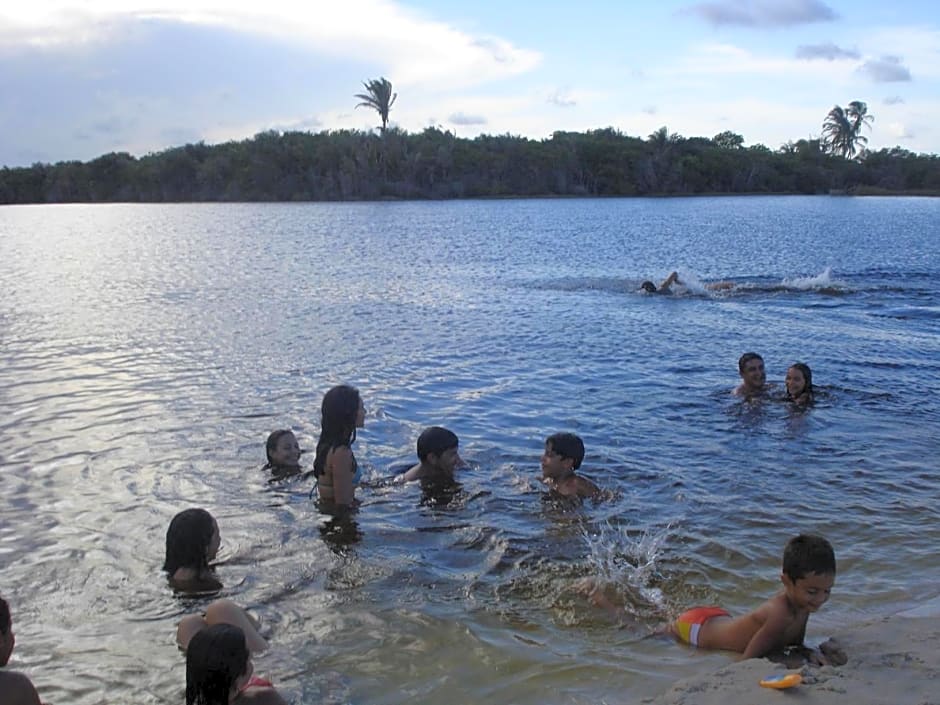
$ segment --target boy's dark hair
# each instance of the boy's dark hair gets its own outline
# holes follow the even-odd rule
[[[812,574],[836,574],[836,563],[833,549],[830,543],[822,536],[810,534],[801,534],[790,539],[785,547],[783,557],[783,573],[794,581]]]
[[[571,433],[557,433],[548,437],[545,442],[547,446],[550,443],[552,451],[564,458],[573,460],[573,469],[578,469],[583,461],[585,450],[582,439],[576,435]]]
[[[756,359],[763,361],[762,356],[754,352],[746,352],[739,358],[738,365],[739,369],[739,373],[743,373],[745,365],[751,360]]]
[[[437,426],[433,426],[425,429],[419,436],[416,445],[418,458],[423,462],[426,460],[428,455],[432,453],[439,456],[445,451],[459,446],[459,440],[456,434],[445,428]]]
[[[11,621],[11,617],[8,603],[2,598],[0,598],[0,634],[5,636],[9,633]]]
[[[640,288],[644,290],[648,293],[656,293],[657,289],[655,284],[649,280],[641,282]]]

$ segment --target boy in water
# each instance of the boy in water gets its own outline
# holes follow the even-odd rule
[[[0,702],[4,705],[41,705],[37,691],[28,677],[22,674],[15,672],[0,671]],[[6,666],[12,653],[15,643],[15,636],[12,629],[12,620],[8,604],[4,599],[0,598],[0,667]]]
[[[748,614],[733,619],[726,610],[715,607],[697,607],[683,613],[669,626],[668,632],[693,646],[741,652],[743,659],[764,657],[782,652],[787,655],[794,650],[819,665],[845,663],[844,653],[832,642],[821,645],[819,654],[803,646],[808,618],[828,600],[835,578],[836,566],[833,548],[826,539],[817,535],[802,534],[790,539],[784,550],[781,578],[783,590]]]
[[[584,457],[585,451],[582,439],[573,433],[558,433],[546,438],[544,451],[541,458],[542,480],[550,489],[566,497],[593,498],[599,495],[601,491],[593,482],[574,473],[580,466]]]
[[[445,428],[437,426],[433,426],[424,430],[420,435],[417,441],[417,454],[420,462],[405,472],[395,477],[395,482],[407,482],[419,479],[437,482],[454,480],[454,469],[463,464],[458,452],[459,441],[457,435]]]

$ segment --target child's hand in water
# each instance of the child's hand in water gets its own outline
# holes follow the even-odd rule
[[[579,579],[575,584],[575,590],[589,600],[594,605],[614,613],[621,611],[608,599],[597,579],[590,577]]]

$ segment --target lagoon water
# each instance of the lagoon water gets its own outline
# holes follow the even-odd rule
[[[614,624],[572,588],[586,575],[602,578],[639,624],[649,626],[693,603],[720,603],[736,613],[754,606],[777,589],[781,546],[797,531],[819,531],[834,543],[840,569],[831,601],[809,621],[810,642],[833,628],[911,607],[936,596],[940,519],[940,200],[818,197],[689,198],[685,199],[531,200],[420,203],[52,206],[0,208],[0,493],[0,591],[12,605],[18,644],[10,667],[28,672],[48,703],[182,703],[186,666],[174,643],[174,622],[207,602],[174,597],[160,570],[166,524],[183,507],[206,506],[220,521],[223,594],[253,609],[273,647],[255,663],[295,703],[632,703],[667,689],[671,681],[728,664],[728,654],[700,652]],[[367,479],[353,525],[333,526],[309,498],[310,481],[270,485],[261,471],[264,438],[273,428],[293,427],[311,466],[323,392],[341,381],[362,391],[368,416],[354,448]],[[383,481],[413,460],[415,436],[432,423],[455,429],[469,465],[454,495],[425,497],[418,485],[388,486]],[[538,462],[545,436],[560,429],[580,433],[588,447],[583,471],[611,493],[602,503],[568,507],[543,495]],[[781,384],[788,364],[801,359],[813,367],[818,402],[803,412],[776,398],[750,404],[732,397],[738,355],[753,348],[765,356],[769,379]],[[677,296],[637,294],[641,279],[660,280],[676,267],[692,282],[732,278],[735,288],[710,295],[698,284]]]

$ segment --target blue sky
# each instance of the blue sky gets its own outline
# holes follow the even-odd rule
[[[433,124],[463,137],[508,133],[542,139],[559,130],[582,131],[609,126],[642,138],[662,126],[686,136],[711,136],[728,129],[744,136],[746,145],[762,143],[775,150],[786,141],[818,136],[824,116],[835,105],[864,100],[875,119],[868,135],[872,149],[897,145],[916,152],[940,153],[940,11],[934,1],[750,0],[558,1],[348,0],[32,0],[0,7],[0,165],[15,166],[74,159],[87,160],[113,150],[139,155],[198,140],[213,143],[246,138],[264,130],[372,129],[377,123],[375,112],[355,107],[364,80],[386,76],[399,94],[390,122],[412,132]]]

